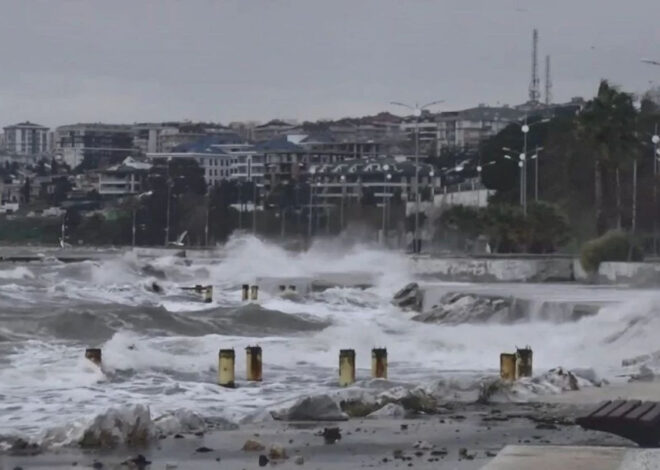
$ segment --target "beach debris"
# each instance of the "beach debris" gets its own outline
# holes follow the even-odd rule
[[[92,465],[92,468],[97,469],[97,470],[103,468],[103,463],[96,461],[94,461]]]
[[[469,454],[467,449],[465,448],[460,448],[458,452],[459,460],[472,460],[475,458],[475,454]]]
[[[493,457],[497,456],[498,451],[487,450],[485,453],[487,457]]]
[[[447,449],[445,448],[441,448],[443,449],[432,450],[430,454],[433,456],[439,456],[443,457],[447,455],[448,453]]]
[[[272,417],[277,420],[300,421],[343,421],[348,419],[348,416],[342,412],[339,406],[329,395],[321,395],[306,397],[299,400],[291,407],[287,410],[276,412],[271,412]]]
[[[263,451],[265,448],[261,443],[255,440],[248,439],[244,444],[242,448],[242,450],[248,452],[259,451]]]
[[[414,449],[425,450],[429,450],[433,449],[433,445],[426,441],[420,441],[422,440],[415,442],[416,443],[412,445]]]
[[[258,462],[260,467],[262,467],[266,466],[269,462],[269,460],[267,456],[262,454],[262,455],[259,456]]]
[[[403,450],[399,449],[395,449],[394,451],[393,449],[393,458],[396,459],[403,459],[404,457]]]
[[[341,440],[341,433],[340,428],[336,427],[326,428],[322,431],[321,435],[324,439],[326,444],[334,444],[337,440]]]
[[[269,455],[268,456],[271,460],[286,459],[288,458],[285,448],[281,446],[277,445],[272,445],[269,451]]]
[[[403,431],[408,430],[408,424],[401,424],[400,427],[401,430]]]
[[[135,457],[122,462],[122,466],[128,466],[135,469],[140,470],[144,470],[147,466],[151,464],[151,461],[147,460],[142,454],[139,454]]]
[[[366,417],[370,419],[404,419],[406,412],[403,406],[393,403],[388,403],[379,409],[370,413]]]
[[[366,417],[372,413],[380,409],[382,406],[379,402],[373,401],[369,401],[358,399],[352,399],[348,400],[342,400],[339,405],[342,411],[352,418],[361,417]]]
[[[166,413],[154,419],[153,423],[158,432],[162,434],[169,435],[175,434],[175,437],[181,433],[197,433],[206,431],[207,427],[204,418],[198,413],[185,409],[177,409]]]
[[[203,446],[196,449],[197,454],[198,453],[206,453],[211,452],[214,450],[205,446]]]
[[[560,429],[555,424],[549,423],[540,423],[536,425],[536,429],[543,430],[555,430]]]
[[[305,462],[303,457],[301,456],[297,456],[294,461],[295,464],[298,465],[303,465],[304,463]]]

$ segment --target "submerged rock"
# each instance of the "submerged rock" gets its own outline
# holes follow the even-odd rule
[[[403,309],[420,311],[422,306],[422,293],[417,283],[410,283],[400,290],[396,292],[392,300],[393,304]]]
[[[429,312],[422,313],[412,318],[412,320],[429,323],[455,324],[472,323],[482,323],[498,317],[504,320],[510,320],[510,313],[512,309],[512,300],[506,297],[492,296],[468,293],[461,293],[451,292],[443,296],[440,300],[439,305],[435,305]]]

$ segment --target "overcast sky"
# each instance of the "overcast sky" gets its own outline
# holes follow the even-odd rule
[[[191,0],[179,1],[157,0],[0,0],[0,126],[29,119],[48,126],[87,121],[126,122],[190,119],[214,121],[333,118],[374,113],[384,110],[397,111],[387,103],[393,100],[423,103],[441,98],[446,101],[439,109],[456,109],[479,104],[520,103],[526,100],[530,77],[532,28],[539,28],[539,63],[542,76],[544,54],[552,54],[553,95],[558,102],[574,96],[592,97],[600,78],[608,78],[628,91],[641,92],[660,83],[660,68],[639,63],[642,56],[660,59],[660,0],[445,0],[429,1],[399,0]]]

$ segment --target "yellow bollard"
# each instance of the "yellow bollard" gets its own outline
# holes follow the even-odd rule
[[[258,298],[258,292],[259,288],[257,285],[253,285],[250,289],[250,294],[251,300],[256,301]]]
[[[85,358],[89,360],[96,365],[100,367],[102,363],[102,350],[99,348],[87,348],[85,351]]]
[[[387,348],[372,348],[372,361],[371,366],[372,378],[387,378],[387,368],[388,364],[387,359]]]
[[[246,379],[249,381],[262,381],[262,348],[258,346],[252,347],[246,347]]]
[[[220,386],[231,388],[235,388],[235,353],[233,349],[220,349],[219,354],[219,373],[218,382]]]
[[[249,294],[250,286],[247,284],[243,284],[242,287],[242,300],[245,301],[249,300]]]
[[[213,300],[213,286],[209,285],[205,286],[202,292],[202,297],[204,302],[207,303],[211,303]]]
[[[355,351],[351,349],[341,349],[339,356],[339,386],[347,386],[355,382]]]
[[[516,354],[516,378],[531,377],[532,375],[533,352],[530,346],[521,349],[517,347]]]
[[[516,377],[516,354],[506,353],[502,353],[500,356],[500,376],[502,380],[513,381]]]

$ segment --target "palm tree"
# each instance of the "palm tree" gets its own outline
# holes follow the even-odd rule
[[[611,180],[612,172],[615,176],[616,222],[619,227],[621,223],[621,187],[619,175],[619,171],[625,162],[632,159],[636,150],[637,142],[635,131],[637,112],[634,106],[632,95],[620,91],[615,87],[611,86],[605,79],[600,82],[597,96],[586,104],[585,108],[578,118],[577,127],[578,137],[584,140],[591,152],[594,163],[594,205],[596,213],[596,229],[599,234],[605,233],[609,224],[605,211],[603,187]]]

